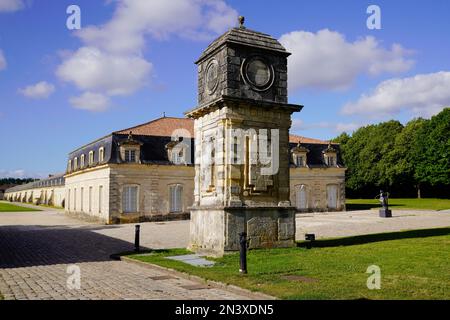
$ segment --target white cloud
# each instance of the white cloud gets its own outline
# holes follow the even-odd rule
[[[5,58],[2,50],[0,48],[0,70],[1,70],[5,69],[7,65],[6,58]]]
[[[443,107],[450,105],[450,72],[441,72],[426,74],[419,74],[413,77],[392,79],[381,82],[370,94],[364,94],[355,102],[351,102],[345,105],[342,109],[342,113],[349,115],[354,114],[380,116],[390,115],[405,111],[410,111],[416,116],[429,117],[441,111]]]
[[[22,0],[0,0],[0,12],[14,12],[25,8],[25,4],[24,3]]]
[[[29,98],[36,99],[44,99],[49,97],[55,90],[55,89],[54,85],[49,83],[45,81],[41,81],[33,85],[30,85],[22,89],[18,89],[19,93]]]
[[[110,102],[108,97],[99,93],[85,92],[81,96],[75,97],[70,97],[69,102],[76,108],[91,111],[97,112],[106,110],[109,106]]]
[[[146,34],[160,39],[174,35],[194,39],[213,38],[235,24],[238,13],[221,0],[144,0],[120,0],[113,17],[108,23],[100,26],[90,26],[79,31],[78,36],[88,45],[93,45],[110,52],[139,52],[144,47]]]
[[[349,88],[360,74],[377,75],[384,73],[399,73],[409,70],[413,65],[415,61],[405,58],[412,53],[398,44],[393,44],[390,49],[383,48],[375,38],[370,36],[349,43],[343,34],[326,29],[314,33],[302,31],[295,31],[281,36],[280,41],[292,54],[289,58],[289,84],[292,89],[303,87],[311,87],[325,89],[340,90]]]
[[[58,68],[56,73],[61,80],[75,84],[80,90],[99,93],[104,96],[123,95],[132,94],[148,82],[149,77],[153,68],[152,63],[143,58],[147,37],[163,39],[173,35],[194,39],[204,39],[214,37],[236,22],[237,12],[220,0],[119,0],[112,19],[103,25],[84,27],[75,34],[83,41],[83,46],[70,55],[64,55],[62,64]]]
[[[335,127],[335,131],[340,133],[345,132],[349,133],[354,131],[363,126],[363,124],[352,122],[348,123],[337,123]]]
[[[315,129],[328,129],[334,132],[339,133],[345,132],[349,133],[354,131],[363,126],[363,124],[361,123],[350,122],[346,123],[342,122],[337,122],[337,123],[325,121],[312,123],[308,123],[306,124],[303,120],[299,119],[293,119],[291,129],[292,132],[299,131]]]
[[[83,47],[79,49],[59,66],[57,70],[57,74],[62,80],[74,83],[80,90],[89,90],[100,91],[110,95],[125,95],[133,93],[144,84],[152,68],[152,64],[139,56],[131,55],[121,55],[111,54],[102,51],[94,47]]]

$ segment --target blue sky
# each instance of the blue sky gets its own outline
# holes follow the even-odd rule
[[[247,28],[267,33],[278,39],[293,53],[289,60],[289,102],[305,105],[303,111],[293,116],[293,133],[323,139],[335,138],[343,129],[349,132],[362,125],[396,118],[404,123],[416,116],[429,117],[450,104],[450,45],[448,40],[450,3],[446,0],[422,1],[335,1],[179,0],[167,1],[157,0],[77,1],[53,0],[0,0],[0,133],[1,139],[0,176],[39,176],[64,171],[68,153],[77,147],[116,130],[132,126],[159,117],[163,114],[182,117],[184,111],[196,106],[196,67],[193,63],[212,40],[235,24],[237,15],[245,15]],[[68,30],[66,9],[73,3],[81,8],[81,31]],[[381,8],[381,30],[368,30],[366,8],[373,3]]]

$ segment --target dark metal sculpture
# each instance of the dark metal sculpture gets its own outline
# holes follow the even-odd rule
[[[377,197],[379,200],[382,206],[382,209],[379,210],[379,216],[385,218],[392,217],[392,213],[390,209],[389,211],[388,205],[388,201],[389,195],[387,192],[383,192],[383,190],[380,190],[380,193]]]

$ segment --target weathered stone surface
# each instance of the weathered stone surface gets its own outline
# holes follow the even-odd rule
[[[194,129],[196,138],[194,206],[191,210],[191,230],[190,249],[219,256],[226,251],[239,249],[239,233],[247,231],[250,248],[260,248],[294,245],[295,230],[294,211],[290,206],[289,177],[289,157],[288,144],[292,113],[301,110],[301,106],[287,104],[287,52],[278,41],[267,35],[241,28],[234,28],[212,43],[205,51],[197,63],[203,72],[199,74],[198,107],[186,114],[195,119]],[[208,73],[209,68],[220,64],[219,74]],[[217,88],[213,91],[206,89],[211,86],[218,81]]]
[[[222,208],[214,208],[192,209],[191,213],[190,232],[190,244],[189,248],[197,252],[209,255],[219,256],[228,251],[234,251],[239,250],[239,233],[246,232],[249,240],[249,248],[256,248],[286,247],[295,245],[294,239],[295,235],[295,214],[293,208],[269,208],[257,207],[253,208],[233,207],[226,207]]]

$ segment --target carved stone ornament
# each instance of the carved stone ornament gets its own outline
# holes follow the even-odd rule
[[[241,74],[245,83],[249,85],[253,90],[258,91],[266,91],[273,85],[274,81],[274,70],[272,65],[265,59],[258,56],[254,56],[244,60],[241,67]]]
[[[209,63],[206,69],[205,79],[206,83],[206,87],[207,91],[209,94],[213,94],[215,91],[218,85],[219,79],[219,66],[217,60],[213,59],[209,62]]]

